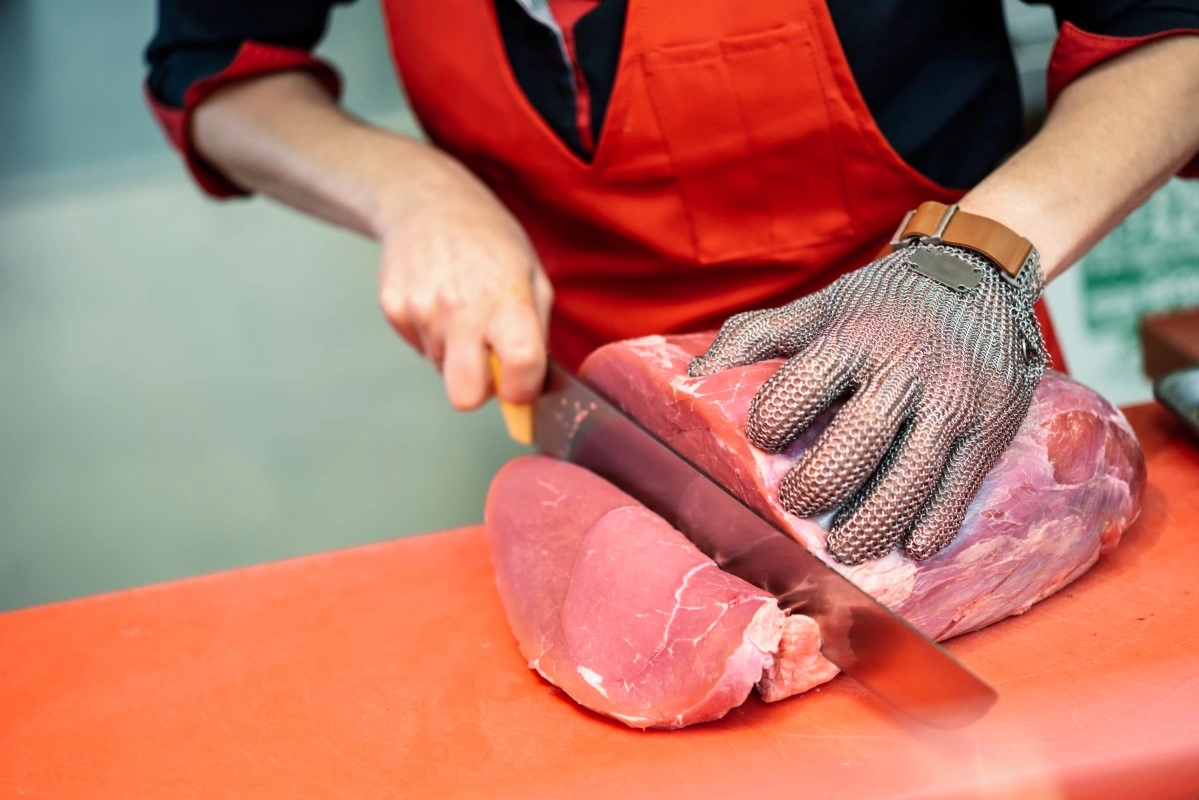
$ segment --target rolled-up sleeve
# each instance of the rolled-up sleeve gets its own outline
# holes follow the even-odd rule
[[[1061,28],[1050,59],[1047,77],[1047,99],[1050,106],[1068,84],[1088,70],[1109,59],[1148,42],[1167,36],[1180,35],[1199,35],[1199,0],[1057,0],[1051,4]],[[1184,177],[1199,178],[1199,155],[1178,174]]]
[[[334,67],[311,53],[325,32],[332,6],[353,0],[159,0],[157,30],[145,53],[149,69],[144,88],[147,104],[173,146],[179,151],[196,182],[212,197],[223,198],[248,194],[197,153],[191,138],[191,115],[200,101],[228,82],[278,71],[303,70],[312,73],[334,96],[340,95],[341,81]]]

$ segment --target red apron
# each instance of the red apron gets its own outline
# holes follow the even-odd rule
[[[556,290],[550,333],[550,353],[572,369],[600,343],[634,336],[717,328],[733,312],[785,304],[872,260],[907,211],[927,199],[951,203],[963,193],[932,182],[907,165],[881,135],[854,83],[825,4],[811,0],[778,0],[768,3],[716,0],[685,4],[630,0],[616,80],[592,163],[586,163],[563,144],[525,97],[508,62],[491,0],[383,0],[394,56],[413,109],[433,142],[456,157],[486,181],[526,228]]]

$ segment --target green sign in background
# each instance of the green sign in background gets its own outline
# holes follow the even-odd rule
[[[1081,289],[1086,327],[1091,333],[1118,336],[1130,351],[1138,351],[1137,325],[1141,316],[1147,313],[1185,307],[1199,307],[1199,182],[1174,180],[1157,193],[1086,256],[1077,267],[1082,274]]]

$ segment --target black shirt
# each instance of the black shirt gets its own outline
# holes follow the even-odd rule
[[[978,182],[1021,142],[1023,121],[1018,82],[1000,0],[828,0],[829,11],[857,86],[884,136],[900,156],[930,179],[947,186],[965,188]],[[145,54],[150,65],[149,90],[160,103],[181,108],[186,89],[197,80],[222,71],[245,40],[311,50],[323,35],[332,6],[354,0],[159,0],[158,29]],[[507,54],[517,80],[533,106],[568,146],[586,158],[578,130],[571,68],[558,47],[544,45],[555,35],[514,0],[494,0]],[[1057,0],[1051,3],[1059,24],[1068,20],[1085,31],[1113,36],[1138,36],[1182,28],[1199,29],[1199,0]],[[592,132],[598,138],[615,77],[627,0],[604,0],[575,24],[574,35],[578,65],[589,89]]]

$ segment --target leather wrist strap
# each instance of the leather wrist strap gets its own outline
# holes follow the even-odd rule
[[[956,206],[930,201],[921,204],[906,215],[891,242],[892,249],[898,249],[914,238],[928,244],[944,243],[972,250],[985,257],[998,266],[1013,279],[1018,274],[1034,248],[1030,242],[996,221],[962,211]]]

